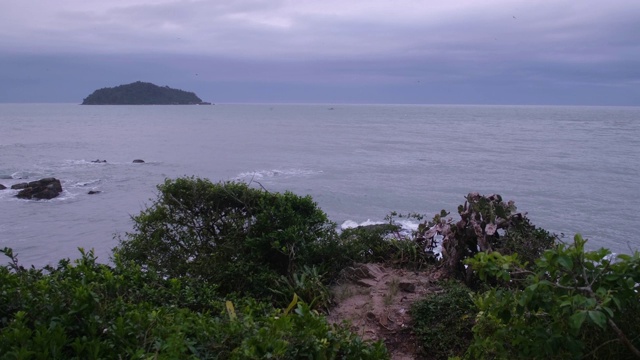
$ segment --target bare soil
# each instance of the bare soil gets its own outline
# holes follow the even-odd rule
[[[327,316],[329,322],[336,323],[346,322],[353,332],[358,333],[362,339],[374,341],[381,340],[386,344],[392,360],[409,360],[418,359],[419,347],[411,331],[411,318],[409,313],[411,306],[414,302],[424,298],[426,294],[439,292],[443,290],[435,285],[441,274],[433,271],[414,271],[403,269],[397,269],[378,264],[358,264],[343,271],[340,282],[331,288],[336,303]]]

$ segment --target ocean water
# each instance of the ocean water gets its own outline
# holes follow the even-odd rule
[[[506,200],[514,200],[519,210],[527,213],[533,223],[550,231],[567,234],[567,241],[577,232],[588,238],[590,248],[607,247],[618,253],[639,249],[637,231],[640,227],[636,196],[640,195],[640,107],[450,106],[370,105],[264,105],[166,106],[81,106],[73,104],[0,104],[0,183],[6,186],[52,176],[61,179],[64,192],[56,199],[44,201],[18,200],[15,190],[0,190],[0,247],[13,247],[23,265],[53,264],[64,257],[78,258],[77,247],[94,248],[101,261],[107,262],[117,236],[132,230],[131,216],[141,212],[156,196],[156,185],[168,178],[193,175],[217,181],[236,180],[258,183],[271,191],[292,191],[301,195],[309,194],[339,227],[381,221],[391,211],[423,213],[430,217],[441,209],[455,212],[468,192],[499,193]],[[133,158],[147,161],[143,164],[132,164]],[[89,190],[100,190],[100,194],[88,195]],[[108,163],[91,163],[98,158]]]

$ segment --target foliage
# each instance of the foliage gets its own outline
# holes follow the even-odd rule
[[[544,253],[531,270],[526,270],[515,256],[505,256],[495,253],[490,256],[480,253],[467,262],[482,279],[497,278],[507,281],[519,282],[520,286],[494,288],[477,297],[475,301],[480,311],[474,331],[474,341],[469,350],[469,356],[475,358],[547,358],[556,359],[579,358],[622,358],[640,357],[640,324],[636,321],[640,315],[640,254],[613,256],[607,249],[584,252],[585,241],[577,234],[572,245],[562,244]]]
[[[174,104],[199,104],[203,101],[192,92],[169,88],[168,86],[162,87],[149,83],[138,81],[130,84],[117,86],[112,88],[103,88],[95,91],[83,100],[83,105],[151,105]]]
[[[413,321],[413,330],[421,347],[422,356],[432,359],[445,359],[458,355],[463,355],[471,341],[473,335],[472,330],[476,313],[476,309],[472,299],[472,292],[464,285],[454,281],[442,283],[443,292],[431,294],[424,299],[414,304],[411,310]]]
[[[243,183],[228,182],[215,184],[205,179],[193,178],[177,178],[158,186],[160,193],[152,206],[133,217],[135,232],[127,234],[114,251],[121,258],[136,262],[165,276],[180,278],[189,277],[216,284],[223,295],[236,292],[265,298],[270,294],[270,290],[281,276],[291,277],[297,270],[307,266],[335,267],[331,260],[340,261],[340,257],[332,256],[338,253],[335,226],[309,197],[301,197],[288,192],[281,194],[253,188]]]
[[[390,223],[365,226],[344,230],[340,235],[343,250],[341,253],[350,260],[357,263],[364,263],[377,262],[386,263],[392,266],[397,267],[416,269],[420,269],[434,263],[435,259],[433,252],[425,251],[425,244],[413,238],[400,234],[400,226],[395,223],[394,218],[397,214],[393,213],[387,217]]]
[[[11,265],[0,267],[0,359],[95,359],[146,358],[167,359],[189,358],[198,359],[256,359],[260,358],[291,359],[307,358],[322,359],[356,358],[365,359],[383,359],[388,357],[382,343],[364,343],[346,329],[328,324],[325,319],[302,302],[293,302],[284,312],[250,300],[238,300],[234,303],[221,301],[215,294],[215,288],[203,283],[190,283],[185,279],[166,279],[116,257],[114,267],[98,264],[92,252],[82,252],[82,257],[74,262],[62,259],[58,266],[45,269],[25,269],[19,266],[11,249],[3,249],[4,253],[12,259]]]
[[[305,266],[300,270],[288,277],[283,275],[278,282],[277,289],[272,290],[280,296],[281,301],[286,301],[295,296],[299,297],[308,304],[312,309],[327,309],[331,304],[331,295],[328,287],[324,284],[328,283],[324,278],[325,274],[321,274],[315,266],[311,267]]]
[[[517,213],[515,205],[512,201],[505,203],[500,195],[483,196],[477,193],[470,193],[466,198],[465,204],[458,206],[458,212],[461,218],[455,225],[452,219],[446,219],[447,214],[444,210],[431,221],[422,223],[417,231],[416,238],[433,242],[437,236],[442,236],[442,266],[448,274],[460,278],[467,276],[464,265],[464,260],[474,256],[478,251],[487,252],[496,251],[503,254],[511,254],[518,253],[521,259],[530,264],[541,255],[543,251],[553,246],[555,242],[555,237],[544,230],[536,228],[529,220],[525,214]]]

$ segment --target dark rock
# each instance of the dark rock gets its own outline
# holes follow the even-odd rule
[[[97,159],[90,162],[94,163],[107,163],[107,161],[105,160],[104,160]]]
[[[416,289],[415,283],[406,281],[402,281],[397,285],[399,285],[399,289],[405,292],[407,292],[411,293],[415,292],[415,287]]]
[[[89,195],[98,194],[102,192],[98,190],[97,190],[92,190],[88,192]]]
[[[133,163],[145,163],[145,161],[141,159],[137,159],[133,160]]]
[[[19,183],[11,186],[11,189],[17,190],[26,188],[27,186],[28,188],[28,183]]]
[[[2,190],[6,189],[6,186],[5,186],[1,184],[0,185],[0,190]]]
[[[16,197],[24,199],[51,199],[57,197],[62,191],[61,183],[58,179],[52,178],[44,178],[39,180],[28,183],[16,196]],[[20,183],[15,185],[21,185]]]

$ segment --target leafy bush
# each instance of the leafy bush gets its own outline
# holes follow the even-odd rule
[[[525,214],[517,213],[515,205],[512,201],[505,203],[500,195],[483,196],[477,193],[469,193],[463,205],[459,205],[458,210],[461,219],[455,225],[452,219],[446,219],[447,214],[444,210],[431,221],[420,224],[416,238],[431,242],[435,241],[436,236],[442,236],[442,266],[449,275],[459,278],[465,279],[470,282],[464,266],[464,260],[473,257],[476,253],[496,251],[503,254],[511,254],[518,253],[522,260],[531,264],[547,249],[555,244],[556,237],[543,230],[537,228],[531,223]]]
[[[473,336],[472,329],[477,311],[471,297],[472,293],[466,286],[457,282],[444,282],[443,287],[443,292],[429,295],[424,299],[414,304],[411,310],[413,321],[413,331],[417,338],[422,355],[430,359],[443,359],[464,354]]]
[[[10,248],[2,250],[13,260],[11,265],[0,267],[0,359],[95,359],[146,358],[169,359],[257,359],[261,358],[292,359],[307,358],[324,359],[384,359],[388,357],[382,343],[364,343],[345,328],[328,324],[323,317],[303,303],[292,303],[285,312],[248,299],[236,301],[237,311],[231,302],[224,302],[215,296],[215,287],[210,287],[205,283],[189,283],[184,279],[167,279],[116,258],[114,267],[96,263],[93,252],[82,253],[82,257],[74,262],[62,260],[56,268],[50,267],[45,270],[20,268]]]
[[[469,354],[472,358],[544,358],[557,359],[580,358],[612,358],[619,359],[640,357],[640,323],[636,322],[640,315],[640,253],[612,256],[608,249],[584,252],[585,241],[577,234],[571,246],[562,244],[545,252],[532,269],[528,270],[513,256],[479,254],[467,262],[481,278],[499,278],[503,280],[521,282],[520,286],[509,288],[494,288],[476,297],[476,303],[480,311],[474,331],[475,335]]]
[[[135,231],[126,235],[114,252],[123,259],[136,262],[165,276],[181,278],[190,277],[215,284],[223,295],[235,292],[262,297],[270,295],[269,289],[282,276],[289,276],[304,266],[322,265],[331,268],[333,258],[328,251],[335,251],[337,244],[335,226],[309,197],[301,197],[288,192],[281,194],[253,188],[243,183],[228,182],[215,184],[205,179],[193,178],[177,178],[158,186],[159,196],[152,206],[133,217]]]
[[[425,244],[411,237],[400,234],[400,226],[395,224],[393,216],[398,215],[393,213],[388,218],[390,224],[382,224],[363,226],[345,230],[341,233],[340,237],[342,242],[342,256],[346,256],[351,262],[364,263],[377,262],[386,263],[392,266],[405,268],[420,269],[434,263],[435,259],[432,252],[426,251]]]

